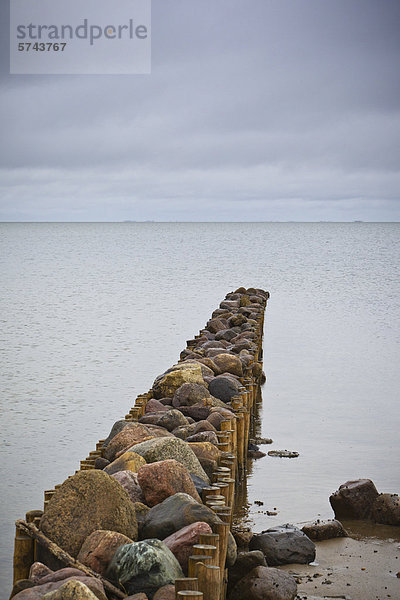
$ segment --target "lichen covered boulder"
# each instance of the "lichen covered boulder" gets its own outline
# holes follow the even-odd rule
[[[190,473],[194,473],[203,479],[208,482],[209,480],[199,461],[188,443],[178,438],[173,437],[155,438],[143,442],[134,446],[132,450],[144,458],[147,463],[152,463],[167,459],[175,459],[186,467]]]
[[[78,554],[82,544],[89,534],[99,529],[116,531],[125,535],[132,540],[137,540],[137,523],[134,507],[126,492],[118,482],[102,471],[94,470],[88,470],[79,472],[64,482],[56,491],[50,500],[41,519],[40,528],[44,534],[75,558]]]
[[[155,398],[158,399],[165,397],[173,397],[176,391],[181,386],[186,383],[196,383],[204,386],[205,384],[200,366],[192,363],[187,364],[182,363],[176,365],[161,375],[157,377],[153,384],[153,393]]]

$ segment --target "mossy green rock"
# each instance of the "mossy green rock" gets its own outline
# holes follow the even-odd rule
[[[189,472],[194,474],[209,482],[209,478],[201,466],[199,461],[188,443],[176,437],[166,437],[164,438],[154,438],[135,445],[131,450],[143,457],[147,463],[151,463],[169,459],[174,459],[182,464],[187,468]]]
[[[158,539],[147,539],[142,541],[121,546],[116,552],[107,570],[106,577],[116,583],[121,583],[129,594],[134,594],[138,592],[144,592],[151,599],[156,591],[161,587],[168,584],[173,584],[176,579],[184,577],[181,567],[178,561],[166,545]]]
[[[44,534],[75,558],[78,554],[82,544],[89,534],[99,529],[115,531],[123,534],[133,540],[137,540],[137,524],[134,506],[126,492],[116,480],[102,471],[96,470],[88,470],[79,472],[64,482],[51,498],[41,519],[40,528]]]

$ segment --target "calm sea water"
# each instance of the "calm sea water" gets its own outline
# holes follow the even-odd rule
[[[268,379],[263,391],[262,434],[274,439],[273,448],[299,451],[299,459],[264,458],[255,462],[248,483],[249,516],[257,530],[281,523],[333,516],[327,498],[342,483],[350,478],[371,477],[380,491],[400,492],[399,453],[399,284],[400,224],[344,223],[148,223],[44,224],[0,224],[1,298],[1,428],[2,504],[0,532],[1,597],[7,598],[10,591],[14,522],[29,510],[43,507],[43,492],[71,475],[98,439],[106,436],[113,422],[124,416],[138,394],[148,390],[156,376],[176,361],[186,342],[201,328],[227,292],[241,285],[261,287],[271,292],[265,320],[264,364]],[[262,512],[276,508],[278,516],[269,518]],[[265,502],[261,508],[254,504],[255,499]]]

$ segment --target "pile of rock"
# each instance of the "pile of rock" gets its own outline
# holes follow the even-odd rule
[[[236,419],[232,400],[244,391],[243,385],[250,381],[249,395],[265,380],[260,359],[263,315],[269,294],[261,290],[240,288],[227,296],[205,327],[181,354],[180,362],[157,377],[142,407],[138,420],[129,418],[116,422],[93,461],[83,461],[85,468],[69,478],[52,492],[38,526],[43,534],[82,565],[91,569],[138,600],[175,598],[174,581],[188,575],[188,560],[201,535],[210,534],[222,521],[215,511],[202,503],[201,498],[221,460],[222,453],[219,437],[224,422]],[[107,592],[99,580],[89,577],[78,569],[65,568],[45,549],[37,544],[37,560],[32,566],[27,579],[17,582],[11,595],[18,600],[66,600],[70,598],[104,599]],[[265,595],[265,598],[294,599],[296,585],[293,578],[269,568],[265,559],[253,564],[252,577],[261,581],[263,590],[280,590],[281,595]],[[241,571],[242,556],[235,577],[235,598],[249,598],[248,569]],[[225,568],[233,568],[237,560],[237,547],[233,534],[228,534]]]
[[[345,520],[362,519],[371,519],[380,524],[393,525],[400,526],[400,499],[397,494],[379,493],[374,484],[370,479],[360,479],[358,480],[348,481],[341,485],[338,490],[331,495],[329,500],[337,518]]]

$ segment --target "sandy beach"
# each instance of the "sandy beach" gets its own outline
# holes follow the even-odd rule
[[[351,600],[384,600],[388,598],[400,599],[400,532],[398,527],[378,526],[365,523],[360,525],[357,532],[352,531],[351,535],[360,536],[364,526],[369,528],[371,536],[358,539],[353,537],[333,539],[316,543],[317,549],[316,562],[310,565],[288,565],[279,568],[295,576],[298,582],[298,598],[302,600],[311,600],[315,597],[320,598],[331,598]]]

